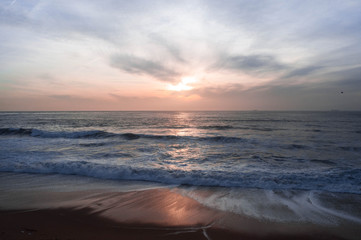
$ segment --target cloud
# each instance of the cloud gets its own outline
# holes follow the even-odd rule
[[[46,2],[48,1],[19,1],[10,8],[5,8],[0,5],[0,26],[13,27],[16,29],[24,28],[30,35],[37,34],[45,38],[54,40],[65,39],[82,39],[85,37],[90,37],[112,42],[120,40],[113,36],[118,36],[118,33],[123,30],[118,20],[116,27],[112,23],[112,16],[103,13],[107,11],[99,11],[100,6],[93,2],[78,1],[71,4],[60,1]]]
[[[335,92],[339,92],[342,90],[346,90],[349,92],[358,92],[361,96],[361,83],[360,79],[361,73],[361,67],[356,67],[339,70],[333,70],[333,68],[328,69],[328,71],[325,71],[320,74],[315,75],[316,71],[324,68],[315,66],[313,67],[309,67],[297,69],[292,71],[281,78],[272,82],[267,85],[263,85],[260,89],[276,91],[292,91],[292,94],[297,94],[297,91],[303,94],[308,91],[313,91],[317,90],[321,92],[325,92],[329,91],[331,95]],[[312,81],[284,81],[288,78],[295,77],[295,79],[301,76],[305,76]],[[252,89],[255,90],[256,88]]]
[[[293,70],[292,70],[283,76],[282,78],[286,78],[299,77],[306,76],[311,74],[318,70],[324,68],[321,66],[306,66],[308,67],[297,68]]]
[[[347,89],[348,91],[357,92],[361,95],[361,67],[353,67],[355,68],[345,69],[347,70],[334,71],[329,73],[324,76],[324,81],[320,84],[330,86],[337,88]]]
[[[239,84],[225,84],[221,85],[215,86],[210,86],[199,88],[189,91],[188,95],[189,94],[196,94],[202,97],[209,98],[227,98],[241,95],[244,90],[244,89],[243,85]]]
[[[172,58],[174,60],[180,63],[184,63],[186,62],[184,58],[182,56],[180,47],[174,44],[169,40],[165,39],[165,38],[158,34],[157,34],[154,33],[149,35],[150,39],[156,44],[160,47],[164,48],[167,52]]]
[[[0,69],[1,85],[15,96],[17,91],[30,94],[46,94],[54,102],[83,102],[72,97],[73,89],[103,87],[103,93],[118,89],[136,97],[139,92],[149,97],[161,95],[156,90],[167,84],[144,81],[146,77],[169,83],[175,83],[183,76],[197,76],[199,80],[193,90],[174,93],[168,100],[118,97],[136,109],[145,104],[170,108],[185,95],[195,94],[210,101],[201,106],[216,108],[214,99],[219,110],[225,104],[233,109],[247,108],[247,104],[263,105],[276,110],[279,104],[293,103],[296,108],[314,108],[319,103],[332,105],[332,101],[339,101],[332,95],[344,91],[343,98],[352,94],[359,97],[361,93],[361,49],[359,45],[361,34],[359,26],[361,22],[360,1],[348,1],[263,1],[229,0],[225,1],[207,0],[174,2],[161,0],[149,1],[145,0],[125,1],[105,0],[101,2],[93,0],[78,0],[70,4],[61,0],[48,1],[28,0],[4,0],[0,5]],[[350,108],[360,105],[350,101]],[[139,81],[129,82],[140,76]],[[171,97],[178,100],[170,101]],[[272,101],[277,105],[270,105]]]
[[[240,71],[257,75],[262,74],[269,72],[277,72],[289,68],[285,65],[276,60],[276,58],[270,55],[239,55],[237,56],[229,56],[221,57],[220,60],[210,67],[213,69],[218,69],[233,70]]]
[[[113,55],[110,60],[110,65],[115,68],[117,68],[121,70],[131,74],[146,75],[153,77],[160,81],[171,82],[175,81],[177,77],[181,74],[170,68],[169,68],[158,62],[133,56],[123,55]]]

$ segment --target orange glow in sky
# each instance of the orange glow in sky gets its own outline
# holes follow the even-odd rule
[[[1,1],[0,6],[0,111],[35,110],[198,110],[360,110],[361,86],[359,79],[361,72],[361,49],[358,45],[361,41],[360,15],[361,1],[335,1],[325,6],[317,1],[247,1],[231,0],[226,3],[206,0],[194,1],[107,1],[103,2],[79,0],[71,4],[65,1],[18,1]]]
[[[194,88],[189,84],[191,84],[197,82],[196,78],[192,77],[184,77],[179,83],[175,85],[171,84],[168,85],[167,89],[173,91],[181,91],[190,90]]]

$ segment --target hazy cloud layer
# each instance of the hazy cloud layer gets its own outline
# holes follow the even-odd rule
[[[309,75],[322,68],[321,66],[307,66],[309,67],[304,67],[296,69],[290,71],[282,77],[285,78],[300,77]]]
[[[198,79],[193,90],[167,95],[177,106],[206,109],[217,107],[231,109],[261,108],[266,109],[305,109],[318,107],[324,109],[341,107],[345,109],[361,109],[357,99],[361,98],[360,76],[361,58],[361,2],[356,0],[339,1],[317,0],[274,1],[226,0],[186,0],[182,1],[148,0],[123,1],[107,0],[102,1],[88,0],[67,1],[63,0],[2,0],[0,6],[0,91],[6,104],[20,104],[21,100],[12,101],[18,94],[31,96],[39,92],[47,93],[48,98],[57,99],[57,106],[68,103],[72,96],[84,97],[75,84],[79,83],[90,92],[99,94],[93,95],[94,101],[112,98],[108,93],[114,90],[133,97],[132,107],[146,102],[140,94],[145,94],[153,100],[147,106],[161,104],[168,85],[180,83],[183,76],[192,76]],[[55,84],[68,87],[62,91],[54,87]],[[334,94],[344,90],[343,98]],[[85,102],[72,98],[81,105]],[[107,106],[104,102],[95,106]],[[20,87],[30,85],[28,89]]]
[[[287,68],[287,66],[283,64],[276,60],[274,56],[268,55],[251,55],[245,56],[239,55],[241,56],[228,56],[220,60],[219,62],[212,66],[213,69],[217,69],[221,70],[223,69],[236,71],[240,71],[252,74],[261,74],[269,72],[273,73],[274,72],[278,72]]]
[[[180,74],[175,71],[164,66],[160,63],[154,61],[131,56],[117,55],[111,56],[111,66],[118,68],[126,72],[133,74],[145,74],[153,77],[161,81],[174,81]]]

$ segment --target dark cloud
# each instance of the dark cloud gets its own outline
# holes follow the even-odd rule
[[[361,88],[361,67],[356,68],[331,72],[322,76],[322,78],[312,82],[286,81],[285,80],[273,81],[257,86],[250,88],[246,88],[239,84],[226,84],[222,85],[205,87],[192,90],[191,92],[211,101],[219,108],[234,109],[232,110],[243,109],[293,110],[329,110],[333,109],[346,110],[360,110]]]
[[[361,67],[357,67],[353,68],[344,70],[336,71],[331,72],[322,77],[329,81],[324,81],[319,84],[323,85],[330,86],[342,89],[346,89],[353,92],[360,92],[361,90]]]
[[[279,62],[275,57],[268,55],[241,55],[237,56],[227,56],[223,57],[215,64],[210,69],[218,69],[235,70],[244,72],[248,73],[259,74],[270,72],[278,72],[287,68],[287,66]]]
[[[210,110],[217,110],[221,109],[226,110],[252,110],[257,109],[261,110],[270,109],[285,109],[285,107],[280,104],[264,89],[248,89],[243,86],[239,84],[225,84],[223,85],[206,87],[195,89],[194,88],[193,93],[198,95],[202,97],[203,101],[206,102]]]
[[[282,78],[286,78],[299,77],[306,76],[311,74],[318,70],[324,68],[321,66],[309,66],[307,67],[299,68],[292,70],[283,76]]]
[[[180,76],[180,73],[163,65],[163,64],[150,60],[145,59],[133,56],[123,55],[113,55],[110,61],[110,65],[113,67],[132,74],[146,75],[151,76],[161,81],[172,82],[176,80],[176,78]]]
[[[253,92],[258,92],[269,93],[286,96],[286,95],[290,97],[300,95],[306,96],[312,93],[316,102],[317,92],[325,96],[328,95],[333,95],[344,91],[356,93],[361,96],[361,67],[357,67],[349,69],[335,71],[331,71],[322,74],[317,77],[317,79],[312,79],[311,75],[315,70],[320,68],[315,67],[313,70],[305,68],[303,69],[297,69],[292,71],[287,75],[292,76],[307,76],[311,80],[306,82],[302,81],[284,81],[287,80],[283,77],[279,79],[260,86],[254,87],[246,91]]]

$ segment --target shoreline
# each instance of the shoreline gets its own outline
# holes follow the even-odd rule
[[[257,239],[271,240],[276,239],[336,239],[356,239],[361,233],[360,224],[356,223],[351,224],[342,222],[338,225],[326,225],[304,222],[281,222],[251,217],[246,214],[237,213],[210,206],[203,202],[190,197],[185,194],[190,189],[146,183],[132,182],[98,181],[94,179],[66,176],[14,174],[0,174],[0,206],[0,239],[147,239]],[[191,190],[192,194],[208,199],[220,194],[224,195],[225,189],[203,188],[199,190]],[[243,190],[237,201],[243,201],[248,198],[261,202],[266,201],[263,194]],[[289,210],[277,208],[270,202],[263,206],[284,215]],[[228,195],[229,200],[233,199]]]
[[[337,240],[346,239],[324,232],[286,233],[277,233],[277,232],[265,234],[236,231],[219,227],[198,225],[180,226],[171,226],[156,224],[147,224],[136,222],[119,222],[103,217],[99,214],[94,214],[91,209],[85,209],[60,208],[58,209],[18,210],[14,211],[9,210],[5,211],[0,211],[0,239],[66,239],[110,239],[177,239],[204,239],[208,240],[213,239],[220,239],[225,240],[229,239],[258,240],[274,240],[278,239],[282,240],[290,239],[303,240],[330,239]]]
[[[120,223],[93,213],[91,209],[82,209],[60,208],[58,209],[49,209],[24,211],[0,211],[0,238],[3,239],[91,239],[117,239],[121,238],[126,239],[169,239],[169,235],[173,239],[201,239],[204,233],[202,228],[172,227],[168,227],[159,225],[155,225],[135,223]]]

